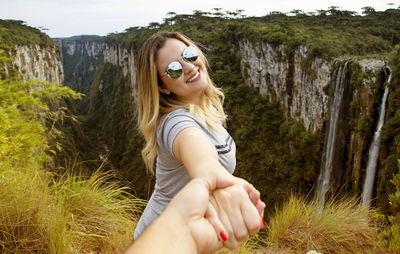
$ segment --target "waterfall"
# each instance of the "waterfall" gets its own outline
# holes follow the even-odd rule
[[[380,147],[381,136],[381,132],[384,122],[385,117],[386,103],[390,87],[386,86],[382,99],[380,107],[379,118],[375,133],[374,132],[373,139],[369,151],[369,155],[366,172],[366,176],[363,188],[362,199],[362,206],[369,207],[371,202],[374,183]],[[391,70],[386,66],[383,70],[387,82],[390,82],[391,78]]]
[[[327,130],[325,141],[325,146],[323,152],[322,158],[321,169],[318,181],[317,194],[317,198],[318,202],[319,210],[322,211],[325,201],[325,194],[328,190],[330,186],[330,181],[333,165],[336,144],[338,132],[338,129],[341,107],[344,93],[345,79],[347,69],[348,61],[343,66],[339,66],[333,74],[333,78],[332,80],[335,85],[334,92],[332,96],[329,108],[329,124]]]

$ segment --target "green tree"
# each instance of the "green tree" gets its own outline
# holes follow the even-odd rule
[[[362,14],[366,15],[370,15],[375,13],[376,12],[374,8],[369,6],[366,6],[361,8],[363,10],[362,13]]]

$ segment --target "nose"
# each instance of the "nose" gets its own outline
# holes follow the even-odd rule
[[[182,66],[183,70],[184,73],[187,74],[191,73],[195,67],[196,66],[192,63],[185,61],[181,59],[180,62]]]

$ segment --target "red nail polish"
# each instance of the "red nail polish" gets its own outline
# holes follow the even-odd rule
[[[229,239],[228,238],[226,234],[222,231],[221,230],[220,235],[221,239],[225,242]]]
[[[265,225],[263,217],[261,217],[261,229],[264,229],[265,227]]]

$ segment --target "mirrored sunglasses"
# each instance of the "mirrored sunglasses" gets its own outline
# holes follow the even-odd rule
[[[167,65],[164,75],[168,75],[170,78],[175,79],[179,78],[182,74],[183,72],[183,68],[181,64],[177,61],[173,61]],[[187,46],[183,51],[181,57],[187,62],[191,63],[195,62],[198,58],[199,55],[198,52],[194,46]]]

